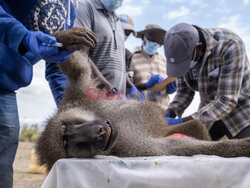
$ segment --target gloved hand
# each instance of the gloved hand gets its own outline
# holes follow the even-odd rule
[[[165,114],[165,119],[168,125],[172,125],[176,124],[183,123],[183,122],[182,118],[170,118],[170,114],[166,109]]]
[[[132,87],[127,89],[128,95],[129,93],[129,98],[134,99],[140,100],[141,101],[145,101],[145,98],[141,92],[134,86]]]
[[[146,87],[147,89],[150,88],[164,80],[160,75],[152,75],[150,79],[146,84]]]
[[[169,125],[173,125],[183,123],[183,122],[182,118],[175,118],[165,117],[166,121],[168,124]]]
[[[170,117],[170,114],[166,109],[165,113],[165,117]]]
[[[166,92],[169,94],[171,94],[177,91],[177,85],[176,80],[175,82],[169,83],[166,87]]]
[[[62,63],[66,61],[71,53],[73,53],[73,51],[69,51],[65,50],[61,51],[60,52],[59,47],[51,46],[48,45],[53,44],[57,41],[55,37],[45,34],[44,33],[39,31],[33,32],[34,31],[29,31],[27,35],[24,37],[23,42],[24,46],[30,51],[34,54],[48,62]]]

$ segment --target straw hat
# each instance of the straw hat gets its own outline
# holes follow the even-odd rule
[[[167,31],[163,29],[159,26],[154,24],[148,24],[150,25],[146,25],[144,30],[140,31],[137,32],[137,36],[135,37],[143,39],[145,35],[148,35],[149,34],[153,36],[157,42],[158,43],[162,45],[163,44],[165,35]]]

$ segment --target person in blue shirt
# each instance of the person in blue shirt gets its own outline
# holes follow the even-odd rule
[[[54,98],[58,101],[63,91],[57,88],[59,83],[67,78],[63,75],[57,76],[57,71],[51,65],[55,63],[62,63],[66,61],[69,56],[73,51],[60,50],[56,45],[58,41],[51,34],[57,31],[64,30],[72,27],[75,16],[75,10],[70,0],[24,0],[20,1],[14,0],[0,0],[0,187],[9,188],[13,186],[13,170],[12,166],[15,156],[18,143],[19,133],[19,122],[16,98],[15,91],[30,84],[33,74],[33,65],[42,59],[46,61],[46,77],[50,85]]]

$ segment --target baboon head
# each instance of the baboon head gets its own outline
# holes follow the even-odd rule
[[[84,120],[74,119],[70,119],[70,121],[66,119],[61,121],[62,132],[64,143],[65,149],[68,157],[71,157],[71,153],[78,153],[83,157],[92,157],[97,154],[102,154],[100,153],[108,152],[112,149],[116,142],[118,137],[118,131],[117,129],[110,120],[106,120],[99,118]],[[77,150],[79,152],[74,152]]]

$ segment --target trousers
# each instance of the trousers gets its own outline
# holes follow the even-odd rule
[[[0,188],[12,188],[13,186],[13,167],[12,167],[16,153],[19,137],[19,126],[20,128],[19,122],[18,111],[17,107],[16,94],[13,92],[9,92],[1,90],[0,91]]]
[[[243,138],[250,137],[250,125],[245,128],[239,133],[235,136],[233,137],[227,128],[224,124],[223,121],[219,120],[220,121],[216,121],[213,125],[209,132],[210,135],[212,140],[216,141],[220,139],[224,136],[226,136],[230,139],[239,139]]]

